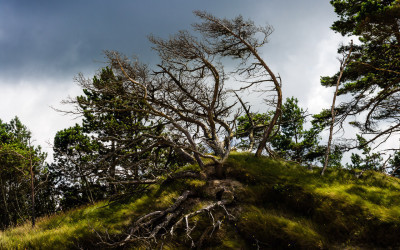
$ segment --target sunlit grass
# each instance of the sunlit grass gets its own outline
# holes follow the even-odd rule
[[[345,244],[357,242],[364,242],[364,244],[376,244],[383,247],[391,241],[395,245],[399,245],[397,229],[400,225],[400,180],[372,171],[367,171],[360,178],[356,177],[355,172],[343,169],[330,169],[324,176],[320,177],[320,169],[307,170],[307,167],[292,163],[264,158],[257,159],[248,154],[234,153],[229,160],[231,174],[248,185],[246,192],[243,196],[242,201],[248,204],[257,204],[269,209],[255,214],[263,214],[265,220],[270,220],[270,211],[278,209],[283,217],[287,219],[293,218],[302,220],[307,219],[307,223],[303,221],[302,225],[309,223],[313,225],[319,225],[314,227],[315,232],[319,233],[325,245],[336,241]],[[274,227],[274,221],[263,227]],[[275,240],[279,241],[280,237],[274,236]],[[297,244],[304,246],[299,240]],[[256,221],[248,224],[253,226]],[[271,232],[265,234],[270,236]]]
[[[104,202],[100,202],[96,204],[97,205],[78,208],[67,212],[47,217],[41,218],[38,220],[34,229],[29,222],[21,226],[4,231],[0,236],[0,244],[1,248],[22,248],[35,248],[38,246],[43,249],[65,249],[78,247],[79,243],[79,239],[85,238],[89,241],[92,236],[88,236],[95,230],[102,232],[104,231],[102,224],[106,221],[114,220],[118,214],[113,215],[111,208],[99,208],[107,203]]]
[[[273,246],[281,248],[293,247],[308,248],[314,248],[315,246],[322,247],[323,245],[323,238],[315,229],[313,222],[305,218],[291,217],[275,210],[261,208],[253,206],[246,206],[242,215],[238,223],[239,228],[244,231],[248,238],[253,238],[257,240],[261,246]]]
[[[229,223],[225,221],[215,234],[214,241],[210,246],[219,246],[227,248],[239,248],[245,244],[252,248],[284,248],[291,247],[307,249],[325,248],[333,245],[342,246],[362,244],[371,247],[400,246],[395,242],[400,242],[398,230],[400,226],[400,180],[368,170],[358,179],[352,171],[330,168],[322,178],[318,168],[309,170],[304,166],[288,162],[266,158],[254,158],[251,154],[241,153],[233,153],[226,164],[228,178],[235,179],[243,183],[243,188],[237,190],[234,206],[238,214],[235,222]],[[152,185],[148,191],[126,202],[110,204],[104,201],[91,206],[85,206],[66,212],[38,219],[36,226],[33,230],[29,223],[0,232],[0,249],[29,249],[33,248],[52,249],[91,248],[99,240],[95,232],[103,233],[106,231],[111,235],[123,234],[134,219],[150,211],[163,209],[171,205],[184,189],[199,190],[207,184],[205,180],[195,179],[188,179],[170,182],[162,185]],[[197,220],[197,228],[202,230],[210,224],[210,216],[199,216],[194,217],[192,223]],[[172,242],[165,242],[165,247],[171,249],[182,248],[187,241],[175,238]],[[210,203],[210,197],[205,196],[190,208],[192,212]],[[191,170],[200,171],[197,165],[188,165],[177,171]],[[194,231],[193,236],[200,237],[202,231]]]
[[[136,218],[149,209],[163,209],[172,204],[174,200],[180,195],[180,188],[176,186],[172,187],[162,188],[155,184],[151,189],[149,193],[131,201],[123,204],[117,203],[109,205],[106,201],[99,202],[94,205],[77,208],[64,213],[60,213],[52,216],[40,218],[37,222],[36,226],[32,229],[31,225],[28,221],[26,224],[1,232],[0,237],[0,249],[14,249],[37,248],[39,245],[41,249],[67,249],[76,248],[93,245],[99,241],[96,232],[101,234],[106,232],[111,235],[124,233],[124,229]]]

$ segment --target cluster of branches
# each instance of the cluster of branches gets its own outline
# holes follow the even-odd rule
[[[88,143],[66,142],[67,137],[60,136],[58,144],[60,159],[71,164],[82,187],[102,180],[112,193],[120,183],[138,183],[151,180],[163,171],[169,171],[176,162],[196,162],[203,169],[208,161],[215,165],[215,172],[219,177],[223,176],[223,165],[229,155],[234,138],[248,137],[248,151],[254,151],[257,157],[266,149],[270,155],[276,155],[299,162],[311,162],[325,154],[324,171],[328,165],[340,165],[342,147],[334,146],[334,152],[330,153],[334,124],[342,124],[347,118],[367,111],[365,123],[352,123],[360,128],[363,134],[375,134],[376,136],[356,147],[362,148],[382,135],[389,136],[397,131],[397,60],[391,60],[396,57],[398,24],[396,17],[398,6],[389,1],[375,4],[366,12],[361,3],[331,1],[342,19],[334,24],[333,29],[344,34],[354,34],[363,37],[361,45],[342,46],[338,51],[344,54],[340,70],[335,76],[322,78],[322,85],[337,87],[330,113],[326,110],[314,118],[312,130],[304,130],[305,113],[297,107],[297,100],[289,99],[283,108],[280,77],[274,74],[260,55],[259,48],[266,44],[273,29],[269,26],[260,27],[240,16],[233,19],[220,19],[200,10],[193,13],[203,21],[193,25],[197,36],[183,30],[165,40],[151,35],[149,39],[161,60],[154,68],[141,63],[136,59],[132,60],[115,51],[106,51],[109,66],[91,80],[80,76],[76,79],[84,90],[85,95],[68,101],[78,108],[73,112],[84,116],[83,128],[75,127],[75,132],[83,134],[82,140]],[[265,114],[253,114],[240,96],[242,90],[253,89],[260,86],[266,87],[272,94],[266,101],[273,109]],[[330,137],[327,147],[319,145],[319,134],[325,126],[330,126]],[[351,92],[355,97],[348,102],[335,107],[336,94],[341,95]],[[227,57],[238,63],[234,71],[227,73],[222,62]],[[243,85],[236,91],[226,87],[227,78],[240,81]],[[86,145],[86,155],[76,155],[69,149],[78,149],[78,145]],[[383,130],[377,127],[378,121],[392,122],[392,126]],[[232,97],[237,98],[237,103],[227,101]],[[86,188],[89,195],[91,188]]]
[[[369,145],[378,142],[378,146],[386,142],[391,136],[396,135],[400,132],[399,107],[399,92],[400,76],[399,59],[400,25],[399,21],[400,7],[399,2],[394,0],[384,1],[355,1],[351,0],[345,1],[334,0],[330,1],[340,19],[334,22],[332,29],[344,36],[359,36],[359,43],[340,46],[338,52],[343,55],[339,72],[332,77],[322,77],[321,82],[324,86],[336,86],[331,112],[325,110],[320,114],[320,118],[324,117],[331,123],[329,145],[332,139],[332,132],[334,123],[342,128],[345,121],[353,118],[350,124],[356,127],[361,133],[357,138],[357,145],[349,145],[347,150],[360,149],[370,152]],[[335,108],[336,95],[347,97]],[[359,165],[357,158],[352,156],[352,165]],[[388,162],[393,162],[394,154],[388,158],[384,165]],[[328,150],[325,162],[328,163]],[[326,168],[326,163],[322,173]],[[393,150],[398,151],[395,147]]]
[[[351,59],[346,67],[332,77],[322,77],[323,86],[334,86],[338,79],[345,83],[339,87],[338,96],[351,94],[352,98],[348,98],[349,101],[343,102],[336,108],[338,122],[342,123],[352,117],[365,116],[365,119],[359,119],[350,123],[360,130],[362,134],[368,137],[364,145],[380,140],[380,144],[400,131],[399,108],[399,86],[400,80],[399,55],[400,29],[399,22],[400,6],[398,1],[369,1],[365,3],[348,1],[331,1],[341,19],[335,22],[332,29],[344,35],[354,35],[359,37],[360,44],[343,45],[339,49],[340,53],[351,54]]]
[[[321,143],[321,138],[320,134],[326,125],[318,116],[314,116],[311,120],[307,117],[311,116],[298,105],[298,100],[293,97],[286,99],[282,106],[281,116],[278,123],[275,127],[266,148],[271,157],[278,157],[282,159],[308,165],[309,166],[323,162],[323,157],[327,147]],[[242,102],[243,106],[246,110],[246,115],[242,116],[237,119],[237,127],[235,137],[241,141],[237,145],[238,148],[251,152],[254,146],[258,144],[262,137],[262,132],[269,123],[273,114],[272,112],[262,113],[256,113],[250,112],[250,107],[248,107]],[[341,167],[342,149],[339,145],[334,145],[332,152],[329,153],[330,158],[329,167]],[[305,125],[309,119],[312,125],[309,129],[305,129]]]
[[[251,21],[245,20],[240,16],[231,20],[217,18],[207,13],[198,11],[194,13],[203,21],[193,26],[200,36],[193,35],[186,31],[181,31],[167,39],[150,36],[149,39],[161,60],[154,69],[136,60],[131,60],[116,51],[109,51],[105,53],[110,65],[92,79],[87,79],[81,75],[77,77],[77,81],[84,91],[85,95],[65,101],[77,107],[72,113],[84,116],[83,126],[79,125],[59,133],[56,137],[55,144],[56,159],[59,165],[69,165],[64,172],[74,172],[77,181],[90,193],[89,183],[104,181],[109,185],[109,190],[122,183],[136,183],[153,178],[180,162],[195,162],[203,169],[206,161],[215,166],[214,175],[223,176],[223,165],[230,154],[236,119],[241,114],[236,102],[229,103],[228,98],[233,97],[233,92],[225,86],[228,77],[243,78],[243,89],[249,89],[261,84],[271,88],[275,94],[268,100],[274,110],[272,117],[263,132],[255,155],[260,156],[280,116],[282,99],[281,84],[261,57],[258,50],[265,44],[272,31],[270,26],[258,27]],[[226,72],[221,61],[227,56],[236,60],[238,65],[233,72]]]

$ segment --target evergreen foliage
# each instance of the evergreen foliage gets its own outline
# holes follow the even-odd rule
[[[80,125],[76,124],[75,126],[59,131],[54,138],[54,162],[51,166],[51,171],[55,177],[53,185],[57,186],[58,192],[61,198],[60,200],[59,209],[63,210],[87,203],[92,203],[96,200],[104,199],[106,191],[105,184],[98,179],[101,173],[101,168],[93,169],[94,164],[98,159],[99,143],[91,139],[88,135],[84,134],[83,129]]]
[[[44,162],[46,154],[42,152],[41,147],[31,145],[32,137],[30,132],[25,125],[24,126],[17,116],[8,123],[5,123],[0,120],[0,187],[1,191],[0,214],[0,229],[2,229],[25,222],[28,219],[51,213],[55,210],[55,203],[52,188],[48,184],[47,180],[48,170]],[[36,201],[34,211],[32,206],[32,193],[34,194]],[[33,174],[33,183],[36,190],[32,192],[32,174]],[[31,161],[33,170],[31,174]],[[31,215],[33,210],[35,214]]]
[[[287,99],[282,106],[281,117],[278,125],[275,126],[273,134],[270,139],[270,144],[272,148],[278,156],[284,159],[304,163],[311,164],[318,160],[322,161],[322,157],[326,148],[320,144],[320,134],[323,130],[323,126],[318,116],[311,121],[311,128],[307,129],[304,128],[307,121],[307,113],[302,108],[298,106],[298,100],[293,97]],[[254,126],[254,134],[255,144],[259,143],[263,131],[268,124],[271,118],[271,113],[251,113],[252,125],[248,115],[242,116],[237,119],[237,129],[236,138],[240,139],[237,147],[246,150],[249,146],[249,132]],[[332,161],[329,166],[341,167],[342,154],[339,147],[336,145],[331,154]]]
[[[345,84],[340,87],[338,95],[344,95],[348,94],[352,96],[351,101],[342,103],[336,110],[342,123],[346,117],[352,117],[362,114],[367,118],[361,121],[355,121],[350,123],[358,128],[362,133],[372,135],[365,143],[371,142],[379,138],[384,139],[400,131],[399,112],[398,106],[399,101],[400,49],[400,28],[398,18],[400,14],[400,2],[396,0],[362,0],[332,0],[331,2],[340,19],[334,22],[332,29],[344,36],[358,36],[360,43],[353,46],[353,52],[351,56],[351,62],[346,68],[342,78]],[[334,86],[339,73],[330,77],[323,77],[321,82],[325,86]],[[344,45],[339,48],[339,52],[348,52],[352,47]]]
[[[362,152],[363,157],[356,153],[352,153],[351,158],[351,163],[346,166],[351,169],[370,170],[375,170],[377,171],[381,170],[382,164],[382,160],[383,160],[380,154],[372,151],[371,147],[366,144],[366,139],[359,135],[357,135],[358,145],[360,145],[358,149],[363,151]]]
[[[250,145],[249,138],[251,132],[254,139],[254,144],[258,145],[262,137],[263,131],[268,124],[271,118],[271,113],[251,113],[248,115],[241,116],[237,118],[237,127],[235,137],[240,140],[236,147],[243,150],[247,150],[250,149]]]
[[[280,125],[280,132],[271,139],[271,143],[274,149],[276,149],[279,155],[283,158],[289,160],[300,162],[300,163],[305,162],[311,163],[317,158],[322,156],[323,150],[319,145],[320,136],[319,135],[322,129],[317,123],[312,123],[312,127],[308,130],[304,129],[307,114],[303,109],[298,106],[298,100],[293,97],[287,98],[282,107],[282,115]]]
[[[135,191],[136,187],[131,181],[136,181],[152,179],[169,170],[170,167],[181,163],[173,148],[166,144],[162,144],[148,136],[156,137],[165,134],[164,125],[152,119],[146,111],[146,107],[143,103],[127,98],[127,88],[122,80],[116,76],[111,68],[105,67],[90,80],[81,77],[79,81],[84,94],[75,98],[71,102],[83,117],[82,125],[77,124],[73,127],[62,130],[57,133],[54,140],[54,163],[51,168],[57,177],[56,184],[61,197],[60,208],[64,210],[73,207],[111,197],[120,194]]]

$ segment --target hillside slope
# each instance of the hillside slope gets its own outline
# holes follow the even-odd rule
[[[365,172],[360,178],[356,178],[354,172],[343,170],[329,170],[323,178],[319,174],[320,169],[308,170],[304,166],[263,158],[255,158],[250,154],[232,153],[226,166],[226,179],[221,180],[198,178],[168,180],[152,185],[146,190],[124,201],[109,204],[102,202],[39,220],[35,229],[31,230],[29,223],[0,233],[0,249],[69,249],[116,248],[122,249],[162,247],[166,249],[189,248],[213,248],[228,249],[233,248],[252,249],[256,248],[267,249],[285,248],[304,249],[339,249],[344,247],[367,248],[396,248],[400,246],[400,180],[373,172]],[[166,211],[179,201],[186,190],[196,195],[189,196],[180,210],[173,211],[180,216],[172,217],[157,233],[155,237],[131,239],[125,244],[113,244],[127,239],[127,234],[143,215],[155,211]],[[196,166],[188,166],[181,170],[198,170]],[[147,224],[150,231],[154,231],[153,224]],[[187,225],[184,215],[188,215]]]

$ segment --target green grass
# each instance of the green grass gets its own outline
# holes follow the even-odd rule
[[[309,249],[323,246],[323,238],[316,230],[316,226],[308,220],[304,218],[291,217],[276,210],[266,209],[254,206],[245,206],[244,212],[241,216],[238,225],[240,229],[248,239],[252,239],[260,246],[280,248],[293,247],[300,247]]]
[[[256,232],[262,232],[262,238],[271,237],[269,241],[273,246],[283,247],[282,242],[304,248],[315,248],[340,244],[347,245],[362,245],[367,244],[378,247],[399,246],[400,241],[398,229],[400,225],[400,180],[372,171],[364,173],[361,178],[356,178],[354,172],[342,169],[333,169],[328,171],[325,176],[320,177],[320,169],[316,168],[310,171],[306,167],[282,161],[272,160],[267,158],[255,159],[251,155],[237,154],[232,154],[229,160],[231,174],[242,182],[247,184],[247,190],[242,196],[242,202],[252,206],[256,205],[258,210],[253,207],[250,211],[254,210],[253,216],[247,212],[249,218],[255,218],[247,225],[259,225],[257,230],[247,229]],[[280,230],[276,229],[272,230],[276,235],[271,232],[263,232],[260,225],[256,223],[260,221],[268,221],[264,228],[274,228],[286,220],[298,226],[291,227],[279,226]],[[304,226],[303,231],[309,235],[299,235],[297,231],[300,226]],[[246,222],[240,226],[245,230]],[[255,215],[264,216],[258,220]],[[275,218],[274,222],[271,218]]]
[[[172,204],[175,198],[179,196],[183,188],[192,185],[194,189],[201,184],[200,181],[195,181],[185,180],[178,183],[174,183],[166,187],[161,187],[157,185],[153,185],[147,193],[138,198],[134,198],[125,203],[115,203],[108,205],[105,201],[99,202],[94,205],[77,208],[64,213],[60,213],[49,217],[41,218],[37,221],[36,227],[33,230],[29,221],[24,225],[0,232],[0,249],[29,249],[33,248],[50,249],[68,249],[89,248],[100,240],[94,232],[102,233],[106,232],[111,235],[115,235],[123,233],[125,228],[136,218],[147,211],[150,208],[156,210],[165,208]]]
[[[363,173],[361,178],[356,178],[353,171],[333,169],[326,172],[325,176],[320,177],[320,169],[307,170],[306,167],[282,161],[265,158],[255,158],[250,154],[232,153],[227,163],[227,178],[235,179],[242,183],[244,187],[237,190],[235,202],[228,207],[236,214],[233,221],[224,220],[221,226],[203,246],[222,249],[237,248],[252,249],[257,247],[278,249],[287,248],[318,249],[334,247],[338,248],[351,247],[373,248],[400,247],[400,180],[372,171]],[[153,185],[148,192],[123,203],[106,206],[107,202],[100,202],[93,206],[82,207],[63,213],[40,219],[35,229],[31,229],[30,223],[0,232],[0,249],[23,249],[27,248],[56,249],[91,248],[99,240],[93,231],[115,235],[121,234],[134,219],[147,212],[167,207],[187,188],[200,191],[206,184],[205,180],[190,179],[171,182],[164,185]],[[176,249],[190,247],[190,242],[181,235],[164,241],[164,249]],[[197,224],[193,239],[198,239],[211,220],[209,216],[196,216]],[[205,196],[194,204],[193,210],[207,204],[209,197]],[[198,170],[198,166],[190,165],[185,170]]]

